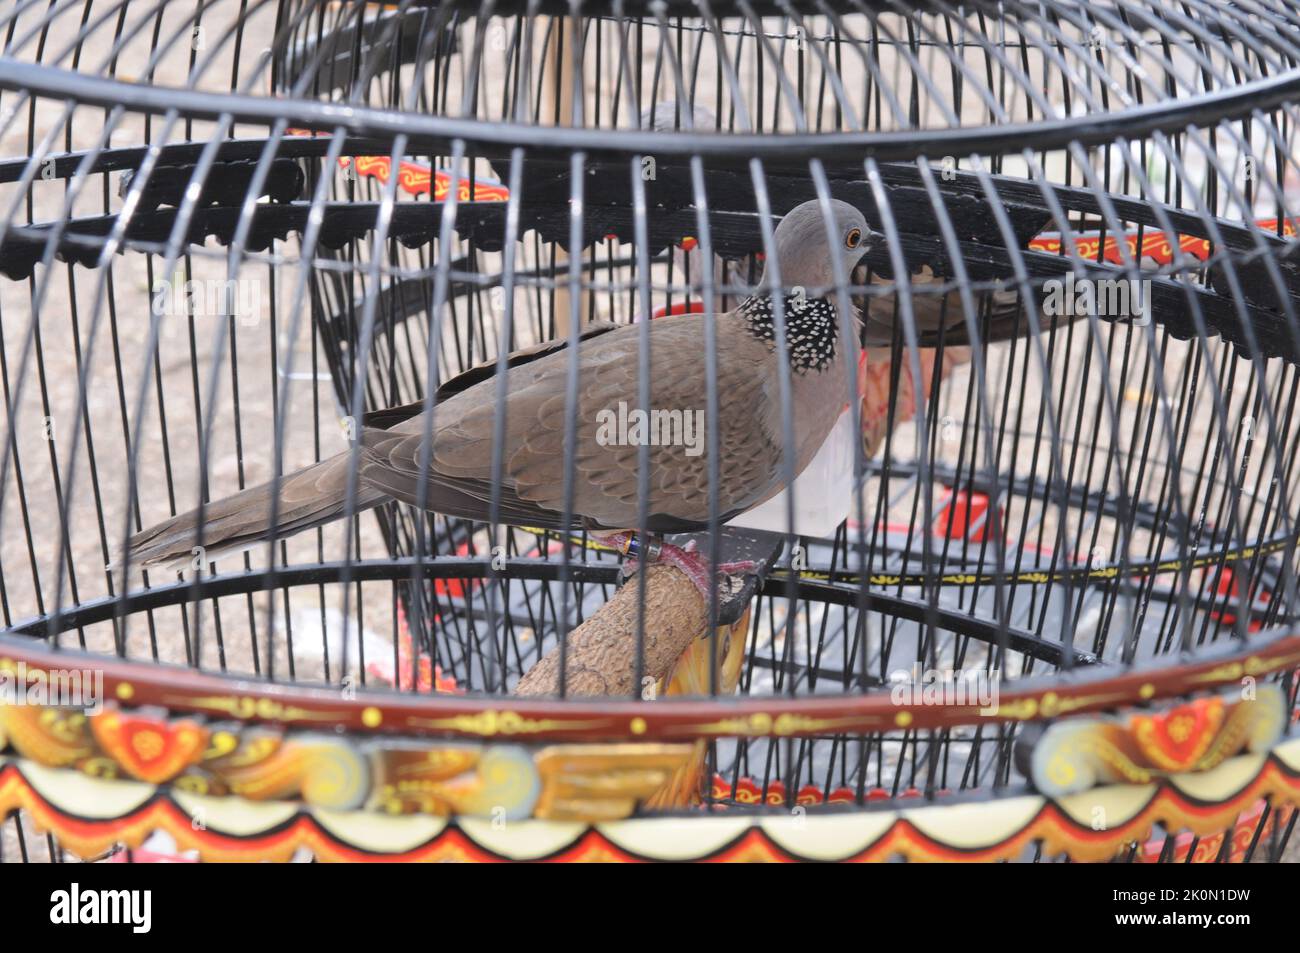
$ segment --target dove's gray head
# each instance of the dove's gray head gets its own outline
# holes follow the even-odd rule
[[[773,348],[778,342],[777,310],[785,316],[785,338],[792,370],[801,375],[828,369],[835,359],[839,344],[838,310],[828,296],[835,283],[837,255],[847,281],[863,256],[881,236],[869,229],[862,214],[854,207],[837,199],[829,201],[830,229],[819,201],[807,201],[788,212],[775,231],[776,261],[783,293],[774,297],[767,282],[778,276],[764,273],[763,285],[737,308],[747,320],[750,333]]]
[[[862,258],[881,237],[869,228],[862,213],[856,208],[842,201],[831,199],[828,204],[833,218],[832,231],[835,243],[828,249],[827,227],[820,201],[813,200],[800,204],[785,215],[775,231],[775,239],[781,283],[785,288],[826,289],[835,287],[834,256],[839,255],[843,265],[842,274],[847,277]]]

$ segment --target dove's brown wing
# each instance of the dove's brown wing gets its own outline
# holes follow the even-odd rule
[[[638,406],[638,358],[641,328],[633,324],[583,342],[577,393],[575,449],[571,462],[564,452],[569,356],[563,349],[509,369],[500,494],[503,520],[553,525],[564,509],[565,468],[574,465],[572,513],[585,525],[609,529],[637,527],[639,441],[602,439],[602,415],[632,414]],[[703,526],[709,517],[707,435],[701,430],[686,430],[687,414],[697,423],[706,411],[707,380],[701,318],[684,315],[651,323],[651,409],[677,415],[662,434],[691,439],[649,447],[649,529],[658,532],[682,531]],[[754,338],[730,315],[720,315],[718,369],[720,465],[719,512],[724,519],[754,505],[779,489],[780,459],[776,363],[768,346]],[[493,439],[496,422],[496,383],[488,377],[435,408],[433,454],[423,499],[429,508],[462,516],[448,502],[484,509],[491,496]],[[422,418],[413,418],[381,434],[367,435],[368,460],[364,472],[367,485],[409,502],[417,502],[426,425]],[[813,420],[803,430],[824,439],[830,423]]]
[[[498,370],[498,362],[494,359],[473,366],[441,383],[435,393],[434,404],[439,405],[472,386],[495,376]],[[363,425],[369,429],[387,430],[422,413],[424,409],[424,399],[367,413],[363,418]],[[547,341],[513,351],[506,356],[507,368],[521,366],[566,348],[570,342],[567,337]],[[620,327],[612,322],[591,322],[579,333],[579,341],[588,340]]]
[[[346,512],[351,455],[345,452],[271,482],[252,487],[204,507],[202,540],[209,560],[252,546],[266,537],[274,508],[279,535],[286,536],[335,520]],[[169,519],[132,536],[128,543],[133,560],[146,565],[187,563],[194,558],[193,550],[200,538],[197,508]],[[490,488],[448,485],[435,486],[425,505],[448,515],[481,520],[489,519]],[[424,401],[369,413],[363,418],[365,443],[384,443],[388,429],[420,417]],[[374,472],[383,483],[384,469],[374,467],[374,453],[368,445],[360,463],[360,479],[353,488],[352,512],[365,510],[389,499],[383,488],[365,479],[368,472]],[[500,519],[514,523],[533,523],[558,529],[556,516],[517,498],[506,488],[501,501]],[[436,393],[436,405],[493,377],[497,368],[495,360],[470,369],[444,382]],[[507,356],[508,367],[522,366],[564,349],[568,342],[566,338],[518,350]],[[583,330],[580,339],[592,339],[617,327],[611,323],[594,323]],[[279,503],[272,507],[273,489],[278,490]]]

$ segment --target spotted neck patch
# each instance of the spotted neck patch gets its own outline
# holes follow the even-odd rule
[[[836,315],[833,305],[825,298],[794,299],[786,297],[784,311],[786,341],[792,369],[798,372],[826,369],[835,358],[838,334]],[[740,305],[739,310],[748,320],[750,332],[761,340],[770,342],[774,348],[776,339],[772,297],[768,295],[752,295]]]

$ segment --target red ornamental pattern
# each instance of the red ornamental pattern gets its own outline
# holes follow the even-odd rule
[[[398,182],[401,189],[411,195],[430,194],[431,182],[433,201],[445,201],[450,191],[451,174],[440,170],[433,170],[426,164],[404,160],[399,163]],[[475,180],[472,190],[469,179],[458,178],[457,201],[502,202],[509,200],[509,190],[500,183],[489,179]],[[340,167],[346,170],[352,166],[359,176],[373,178],[382,184],[387,184],[391,174],[391,158],[384,156],[361,156],[356,158],[343,157],[338,160]]]
[[[787,804],[786,784],[779,780],[769,782],[765,788],[752,778],[743,777],[738,780],[734,788],[734,799],[732,785],[720,775],[715,774],[711,783],[710,796],[716,803],[731,800],[740,805],[752,805],[783,806]],[[850,787],[835,788],[828,796],[816,785],[808,784],[799,788],[795,798],[795,804],[806,807],[824,804],[856,804],[856,792]],[[884,788],[872,788],[865,791],[864,798],[869,802],[888,800],[892,794]],[[899,792],[898,797],[903,799],[920,798],[923,792],[915,788],[908,788]],[[941,795],[951,793],[945,790],[936,792]]]
[[[1096,261],[1103,259],[1114,264],[1123,265],[1126,257],[1140,264],[1144,260],[1163,265],[1173,262],[1173,244],[1164,232],[1159,230],[1142,230],[1139,246],[1139,232],[1131,231],[1122,236],[1108,235],[1102,250],[1100,233],[1092,232],[1074,236],[1074,243],[1080,259]],[[1177,237],[1180,252],[1200,260],[1206,260],[1211,252],[1211,244],[1208,240],[1180,233]],[[1256,221],[1260,230],[1272,235],[1294,236],[1300,219],[1293,218],[1283,221],[1280,233],[1277,218]],[[1061,255],[1063,242],[1059,235],[1046,233],[1032,240],[1028,246],[1031,250]]]

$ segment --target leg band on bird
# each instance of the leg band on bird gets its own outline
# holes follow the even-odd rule
[[[654,562],[659,559],[663,549],[663,541],[651,535],[643,540],[636,532],[616,534],[606,540],[622,555],[628,558],[633,566],[639,561]]]
[[[710,598],[713,588],[708,557],[702,557],[693,547],[683,548],[665,542],[658,537],[650,536],[643,539],[636,532],[614,534],[606,538],[605,542],[628,559],[623,568],[626,575],[630,575],[637,570],[640,562],[653,563],[661,561],[673,566],[687,576],[706,600]],[[758,565],[751,561],[721,563],[716,567],[719,575],[733,575],[753,572]]]

